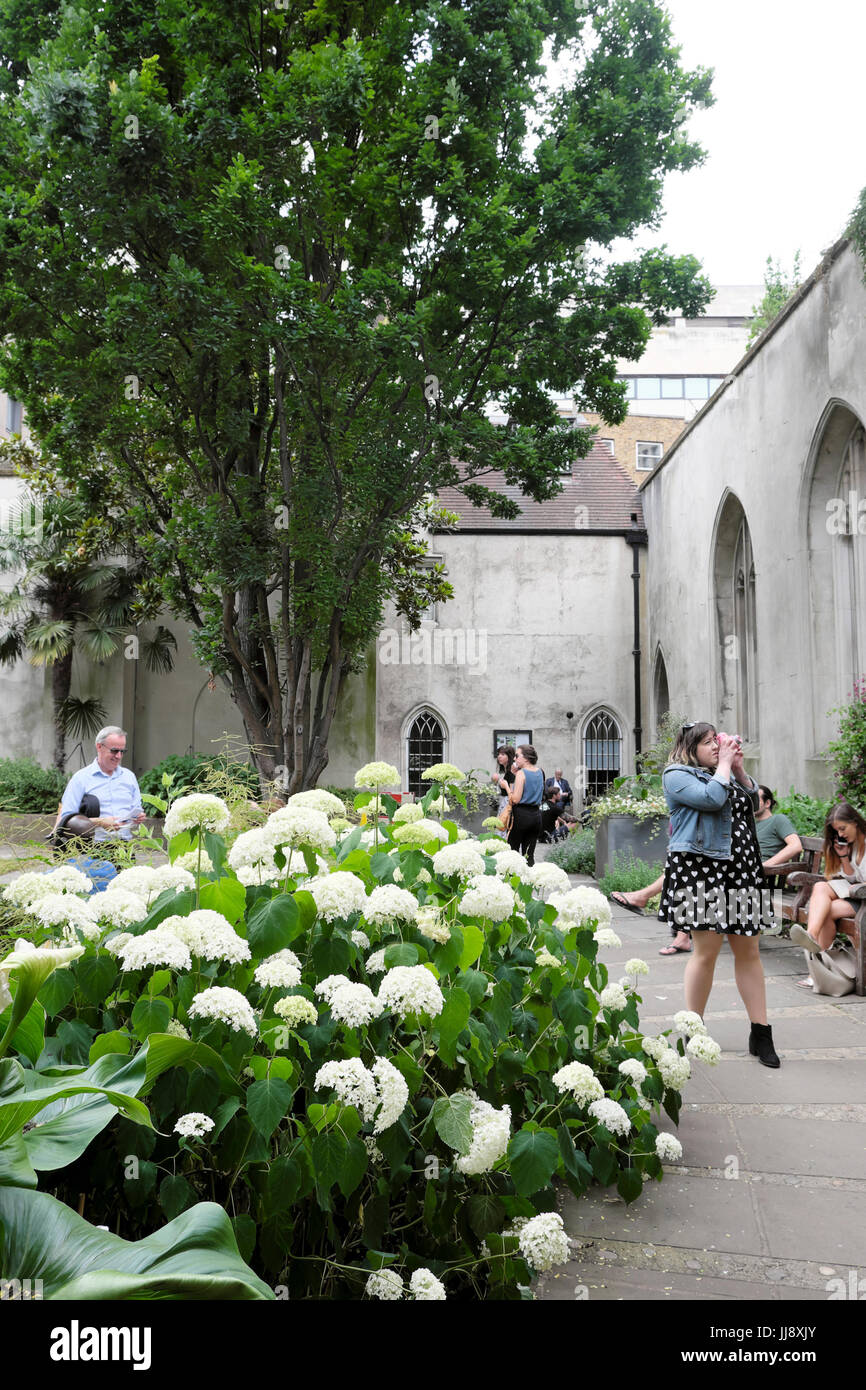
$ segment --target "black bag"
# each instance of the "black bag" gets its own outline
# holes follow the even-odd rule
[[[49,845],[56,850],[69,848],[72,841],[81,840],[92,840],[95,834],[96,827],[91,820],[100,816],[100,803],[95,795],[87,793],[82,798],[78,811],[65,813],[56,826],[46,837]]]

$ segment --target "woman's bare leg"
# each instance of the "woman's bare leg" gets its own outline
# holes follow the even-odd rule
[[[745,1006],[749,1020],[753,1023],[767,1024],[765,979],[759,952],[759,936],[748,937],[731,934],[729,939],[735,960],[735,979],[738,990]]]
[[[686,1007],[703,1017],[712,986],[715,966],[722,944],[722,935],[709,929],[693,931],[691,956],[686,966],[684,978]]]

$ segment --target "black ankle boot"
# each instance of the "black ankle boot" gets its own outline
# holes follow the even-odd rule
[[[756,1056],[763,1065],[773,1068],[780,1068],[780,1060],[775,1051],[773,1044],[771,1025],[752,1023],[749,1039],[749,1051],[751,1055]]]

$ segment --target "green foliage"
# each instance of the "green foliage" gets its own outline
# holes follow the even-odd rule
[[[819,837],[823,835],[827,817],[836,799],[821,800],[796,791],[792,785],[787,796],[778,798],[774,811],[786,814],[791,820],[800,835]]]
[[[285,768],[289,792],[315,784],[324,768],[336,700],[349,672],[360,669],[389,597],[416,627],[426,605],[452,593],[441,565],[424,566],[429,528],[452,524],[433,497],[450,484],[503,517],[519,515],[515,489],[539,501],[561,490],[563,466],[590,450],[592,434],[560,419],[550,391],[574,391],[579,406],[619,421],[627,411],[616,359],[634,359],[672,308],[698,314],[711,293],[695,259],[654,247],[624,261],[598,253],[658,221],[665,174],[698,165],[703,152],[686,134],[689,114],[711,103],[709,73],[683,71],[664,7],[642,0],[593,7],[494,0],[412,6],[391,0],[349,12],[287,0],[281,7],[213,0],[149,13],[116,0],[83,0],[58,12],[51,26],[0,17],[0,44],[12,57],[0,110],[0,304],[3,386],[23,401],[40,450],[33,476],[84,479],[121,542],[143,563],[169,609],[188,621],[199,659],[230,687],[266,781]],[[545,64],[551,50],[568,76],[555,90]],[[504,472],[510,493],[486,486],[492,468]],[[509,424],[490,419],[490,402],[500,402]]]
[[[759,304],[752,308],[753,319],[747,341],[747,346],[751,344],[777,316],[792,295],[800,288],[801,283],[800,250],[795,253],[790,277],[783,269],[779,260],[774,263],[771,256],[767,257],[764,279],[764,295]]]
[[[669,810],[664,795],[661,776],[654,774],[640,774],[615,779],[611,790],[593,802],[590,811],[590,824],[595,827],[606,817],[614,815],[629,815],[639,822],[669,817]]]
[[[258,774],[251,765],[223,757],[202,754],[182,755],[171,754],[138,777],[141,793],[156,797],[164,797],[166,788],[162,778],[167,775],[172,781],[172,792],[175,797],[190,791],[210,791],[214,774],[226,776],[248,796],[257,796],[260,790]]]
[[[607,896],[612,892],[634,891],[645,887],[663,874],[664,863],[649,864],[635,857],[632,851],[616,852],[613,861],[603,878],[599,880],[599,890]]]
[[[203,1199],[231,1213],[237,1247],[263,1281],[285,1284],[290,1298],[360,1299],[371,1271],[387,1264],[403,1274],[427,1267],[445,1283],[449,1299],[515,1298],[533,1275],[510,1228],[515,1219],[553,1209],[557,1179],[581,1195],[595,1178],[635,1200],[642,1180],[663,1175],[654,1147],[660,1108],[676,1119],[680,1095],[665,1085],[638,1029],[638,996],[629,989],[625,1010],[601,1005],[608,974],[593,934],[604,901],[589,888],[569,920],[514,876],[508,882],[512,908],[502,922],[463,909],[465,885],[423,850],[400,848],[392,836],[390,801],[374,848],[329,851],[329,869],[354,874],[361,894],[395,881],[438,918],[435,938],[404,914],[391,922],[363,909],[368,896],[326,913],[315,908],[323,883],[295,870],[279,883],[247,888],[236,928],[250,950],[217,950],[183,970],[154,965],[129,971],[101,942],[82,942],[83,954],[48,979],[37,998],[43,1009],[22,1034],[37,1093],[24,1092],[22,1116],[70,1093],[73,1107],[56,1117],[76,1163],[46,1162],[61,1212],[85,1189],[92,1223],[119,1223],[128,1238],[78,1267],[74,1294],[110,1296],[107,1269],[116,1270],[121,1297],[150,1296],[150,1269],[130,1257],[161,1234],[165,1251]],[[631,1121],[626,1136],[614,1136],[551,1078],[572,1060],[586,1063]],[[0,1182],[34,1186],[28,1154],[51,1148],[50,1121],[0,1149]],[[203,1015],[192,1001],[211,985],[234,992],[255,1010],[255,1034]],[[385,969],[417,970],[426,994],[404,1010],[389,1004],[370,951],[383,952]],[[367,1023],[347,1020],[321,981],[337,972],[366,987],[375,1006]],[[473,1096],[500,1112],[498,1148],[465,1171],[480,1125]],[[196,910],[196,892],[164,893],[132,935]],[[264,960],[288,948],[298,961],[282,986],[255,977]],[[326,1067],[365,1067],[368,1091],[343,1092]],[[231,897],[241,888],[209,832],[212,857],[223,865],[211,886]],[[202,1137],[180,1137],[174,1126],[193,1111],[214,1120]],[[639,1058],[648,1069],[643,1095],[618,1067],[626,1058]],[[85,1232],[72,1221],[59,1261],[74,1260]],[[296,1022],[284,1018],[282,1001],[293,998],[318,1017]],[[59,1058],[72,1060],[82,1048],[89,1066],[49,1077]],[[41,1252],[43,1193],[28,1194],[39,1199],[30,1239]],[[503,889],[490,861],[481,882]],[[165,1296],[186,1298],[185,1285],[169,1282]],[[64,976],[74,991],[56,995],[51,983]],[[456,824],[445,820],[451,843],[459,854]],[[3,1116],[4,1074],[0,1070],[0,1124]],[[23,1231],[17,1205],[9,1220]],[[57,1267],[56,1286],[72,1276]],[[111,1124],[99,1145],[88,1140]]]
[[[594,875],[595,869],[595,831],[590,829],[576,829],[570,833],[568,839],[552,848],[546,856],[546,862],[552,862],[568,873]]]
[[[635,758],[640,774],[660,776],[668,762],[675,742],[683,725],[686,721],[683,715],[669,710],[661,718],[655,740]]]
[[[858,808],[866,806],[866,676],[855,681],[850,703],[832,711],[839,716],[839,733],[837,738],[829,743],[827,751],[833,765],[836,787],[836,799],[846,799]]]
[[[0,812],[25,814],[55,813],[66,783],[66,777],[55,768],[43,768],[30,758],[2,758],[0,762]]]

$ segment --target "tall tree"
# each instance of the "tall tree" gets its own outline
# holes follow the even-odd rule
[[[767,257],[764,279],[764,294],[759,304],[754,306],[752,310],[753,318],[747,340],[747,346],[751,344],[777,316],[788,300],[800,288],[801,282],[800,251],[795,253],[790,277],[778,260],[774,262],[771,256]]]
[[[285,766],[290,790],[314,783],[326,764],[329,734],[345,676],[359,665],[389,595],[414,622],[431,599],[448,593],[442,574],[419,564],[439,487],[459,483],[470,500],[511,516],[517,505],[484,485],[492,468],[539,501],[559,491],[563,464],[588,450],[590,438],[559,420],[548,390],[574,391],[578,404],[617,422],[627,410],[615,358],[640,356],[651,328],[673,308],[696,315],[711,293],[694,258],[650,249],[621,262],[603,249],[658,221],[664,174],[696,165],[703,155],[683,129],[690,111],[710,103],[708,72],[683,72],[663,5],[652,0],[314,0],[206,0],[192,7],[164,0],[138,11],[123,0],[87,0],[22,21],[21,0],[2,0],[0,47],[6,96],[0,108],[0,310],[5,328],[1,379],[24,403],[45,459],[66,476],[86,474],[118,515],[126,543],[158,573],[167,604],[190,623],[198,655],[231,690],[264,777]],[[507,426],[489,418],[493,401],[506,411]]]

